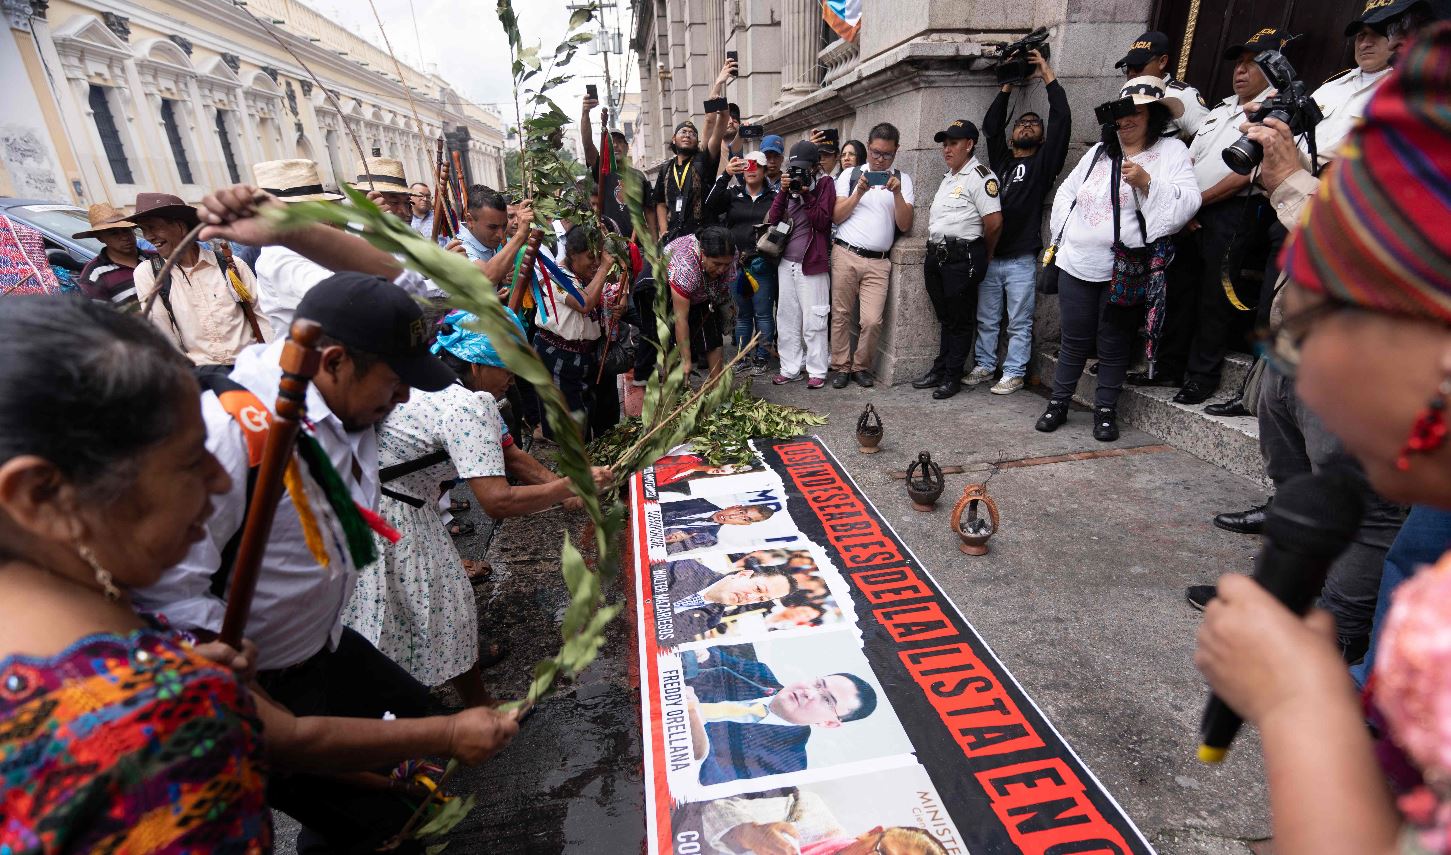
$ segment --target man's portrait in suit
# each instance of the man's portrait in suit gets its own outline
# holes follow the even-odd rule
[[[747,526],[770,519],[776,510],[768,504],[737,504],[723,507],[703,498],[692,498],[660,506],[665,532],[667,553],[674,554],[718,545],[722,526]]]
[[[655,607],[657,613],[668,608],[672,615],[672,632],[658,637],[660,644],[675,645],[696,639],[719,626],[730,610],[784,598],[796,592],[798,585],[794,576],[783,568],[761,566],[760,561],[751,561],[747,556],[743,568],[727,574],[719,573],[699,561],[686,558],[669,562],[666,569],[668,584],[668,602],[656,600]]]
[[[870,684],[852,673],[829,673],[783,686],[770,667],[754,658],[754,648],[749,645],[715,647],[707,651],[687,651],[681,658],[685,675],[687,704],[696,759],[700,761],[699,782],[704,785],[798,771],[807,768],[807,743],[816,729],[832,730],[869,717],[877,708],[877,694]]]

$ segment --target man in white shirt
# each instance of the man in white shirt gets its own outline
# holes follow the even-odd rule
[[[1343,139],[1364,115],[1367,104],[1377,88],[1391,72],[1392,47],[1384,22],[1370,23],[1353,22],[1346,28],[1346,36],[1353,40],[1356,66],[1330,78],[1310,95],[1321,111],[1323,118],[1315,127],[1314,135],[1318,157],[1323,161],[1332,158]]]
[[[1225,353],[1252,328],[1260,283],[1243,281],[1242,269],[1262,267],[1274,253],[1269,240],[1274,217],[1262,192],[1252,185],[1251,176],[1235,173],[1224,160],[1223,151],[1239,139],[1247,105],[1263,101],[1272,87],[1254,59],[1261,51],[1280,50],[1289,37],[1274,28],[1263,28],[1242,44],[1227,48],[1223,59],[1234,62],[1233,94],[1217,104],[1202,123],[1189,150],[1203,203],[1189,229],[1198,231],[1199,268],[1197,290],[1197,310],[1182,389],[1173,397],[1176,403],[1194,405],[1202,403],[1217,391]]]
[[[319,446],[347,490],[347,497],[329,496],[308,465],[300,465],[308,503],[304,510],[284,490],[263,555],[246,634],[258,646],[258,684],[296,715],[380,716],[383,709],[405,717],[424,716],[428,710],[428,690],[342,622],[342,613],[357,577],[348,537],[331,497],[373,510],[379,498],[377,439],[373,427],[415,388],[438,392],[456,380],[454,373],[428,351],[421,309],[410,295],[381,277],[341,272],[311,288],[298,307],[297,314],[323,325],[321,365],[305,396],[305,431]],[[229,409],[214,392],[201,397],[208,449],[228,471],[233,489],[214,499],[217,508],[207,523],[208,536],[193,546],[184,560],[150,587],[134,592],[138,607],[165,615],[173,625],[203,635],[219,631],[226,606],[224,599],[254,481],[248,436],[240,422],[247,410]],[[271,794],[268,800],[341,849],[360,832],[355,822],[339,822],[338,815],[362,797],[342,783],[302,785],[290,777],[284,794]],[[250,393],[267,408],[276,400],[282,372],[279,362],[284,341],[245,349],[230,376],[210,388]]]
[[[913,221],[913,186],[910,176],[892,168],[899,145],[899,133],[897,127],[885,122],[872,127],[867,140],[867,163],[844,173],[836,179],[836,201],[833,216],[836,249],[831,255],[832,314],[830,335],[832,388],[844,388],[851,379],[864,388],[874,386],[872,371],[887,295],[891,267],[890,252],[898,232],[910,231]],[[851,344],[853,317],[859,315],[860,328],[854,350]]]

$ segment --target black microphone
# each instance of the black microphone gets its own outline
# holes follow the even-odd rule
[[[1296,614],[1304,615],[1318,597],[1333,561],[1346,549],[1358,527],[1364,510],[1359,479],[1345,470],[1334,470],[1299,476],[1285,483],[1277,492],[1265,517],[1265,543],[1255,565],[1254,580]],[[1224,701],[1211,694],[1205,709],[1200,729],[1201,743],[1197,755],[1202,762],[1214,764],[1223,760],[1243,721]]]

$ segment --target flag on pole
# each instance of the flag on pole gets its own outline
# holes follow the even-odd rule
[[[860,30],[862,9],[862,0],[822,0],[822,18],[844,41],[855,41]]]

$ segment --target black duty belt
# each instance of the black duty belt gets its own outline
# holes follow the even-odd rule
[[[874,251],[861,248],[843,240],[834,238],[833,243],[843,247],[855,254],[861,257],[872,260],[879,260],[888,258],[890,254],[890,250],[884,251]]]
[[[596,351],[598,339],[582,340],[566,339],[543,328],[536,330],[536,339],[541,341],[555,348],[577,353],[586,354]]]
[[[969,240],[951,237],[947,237],[939,241],[928,241],[927,246],[927,254],[940,264],[945,263],[958,262],[971,259],[973,248],[983,243],[983,238]]]

